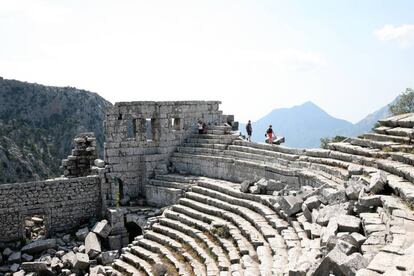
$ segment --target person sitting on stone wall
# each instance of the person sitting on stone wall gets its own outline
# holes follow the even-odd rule
[[[199,134],[203,134],[204,130],[204,123],[200,120],[198,120],[198,132]]]
[[[276,136],[272,128],[272,125],[269,125],[269,127],[266,132],[265,137],[266,137],[268,138],[264,141],[267,143],[272,144],[273,142],[274,137]]]

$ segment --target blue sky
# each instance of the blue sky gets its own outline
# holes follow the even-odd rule
[[[74,86],[96,92],[112,102],[139,100],[184,100],[191,99],[222,100],[224,113],[235,114],[237,120],[258,119],[275,108],[296,105],[311,100],[334,116],[355,122],[391,101],[407,87],[414,87],[414,1],[317,1],[194,1],[76,0],[69,1],[35,0],[0,0],[0,76],[51,85]]]

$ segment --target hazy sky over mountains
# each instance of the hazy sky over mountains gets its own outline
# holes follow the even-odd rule
[[[220,99],[225,113],[235,114],[237,120],[257,119],[275,108],[292,106],[311,100],[334,116],[355,122],[391,101],[407,87],[414,87],[414,1],[380,1],[376,0],[322,1],[247,1],[233,0],[186,1],[84,0],[25,0],[0,0],[0,76],[49,85],[74,86],[96,92],[111,101],[154,100]]]

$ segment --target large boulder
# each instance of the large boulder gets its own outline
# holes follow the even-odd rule
[[[319,199],[322,203],[326,205],[327,204],[333,204],[342,203],[347,201],[346,194],[344,189],[325,188],[321,191]]]
[[[316,270],[314,275],[330,275],[332,274],[336,276],[350,276],[355,275],[358,270],[365,268],[368,264],[367,260],[358,252],[352,254],[348,256],[344,253],[336,246],[334,249],[330,251],[322,261]]]
[[[35,262],[23,262],[21,265],[21,269],[22,269],[27,272],[43,272],[48,270],[48,267],[46,262],[41,261],[37,261]]]
[[[253,183],[253,182],[249,180],[246,180],[242,182],[240,186],[240,191],[244,193],[248,193],[249,192],[249,188]]]
[[[57,245],[56,239],[48,239],[44,240],[38,240],[30,243],[24,246],[21,250],[24,253],[32,254],[39,253],[46,250],[50,249],[54,249],[58,246]]]
[[[88,254],[90,258],[94,258],[100,254],[102,252],[101,243],[96,233],[90,232],[87,236],[85,240],[85,250],[86,254]]]
[[[81,241],[84,241],[89,232],[89,229],[86,227],[79,229],[75,234],[76,238]]]
[[[19,251],[15,252],[13,252],[13,253],[9,255],[8,260],[9,263],[20,263],[21,261],[21,252]]]
[[[92,231],[103,238],[107,238],[111,231],[111,227],[108,221],[107,220],[103,220],[97,223],[96,223],[92,230]]]
[[[381,171],[382,172],[377,172],[373,174],[372,175],[370,181],[369,187],[368,189],[371,193],[376,194],[377,194],[383,191],[384,190],[387,183],[387,177],[385,173]]]
[[[316,220],[317,223],[323,226],[327,226],[332,217],[336,217],[340,215],[345,215],[349,213],[349,203],[340,203],[342,204],[337,204],[325,206],[325,207],[319,210],[318,216]]]
[[[294,196],[289,195],[287,196],[283,196],[279,198],[278,203],[280,207],[284,212],[287,216],[291,216],[301,211],[301,207],[303,203],[303,201],[302,197],[298,195]]]
[[[76,258],[74,263],[73,266],[74,269],[79,271],[80,270],[86,270],[89,266],[89,257],[87,254],[81,253],[76,253]]]
[[[354,216],[348,215],[339,215],[337,219],[338,226],[339,230],[339,232],[359,232],[360,228],[361,220],[358,218]]]

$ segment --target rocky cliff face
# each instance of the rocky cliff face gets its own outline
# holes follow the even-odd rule
[[[104,107],[112,105],[97,94],[71,87],[54,87],[11,80],[0,79],[0,183],[9,183],[43,179],[63,174],[59,169],[61,159],[69,155],[72,148],[72,140],[79,132],[95,132],[99,154],[102,157],[104,135],[103,134]]]

